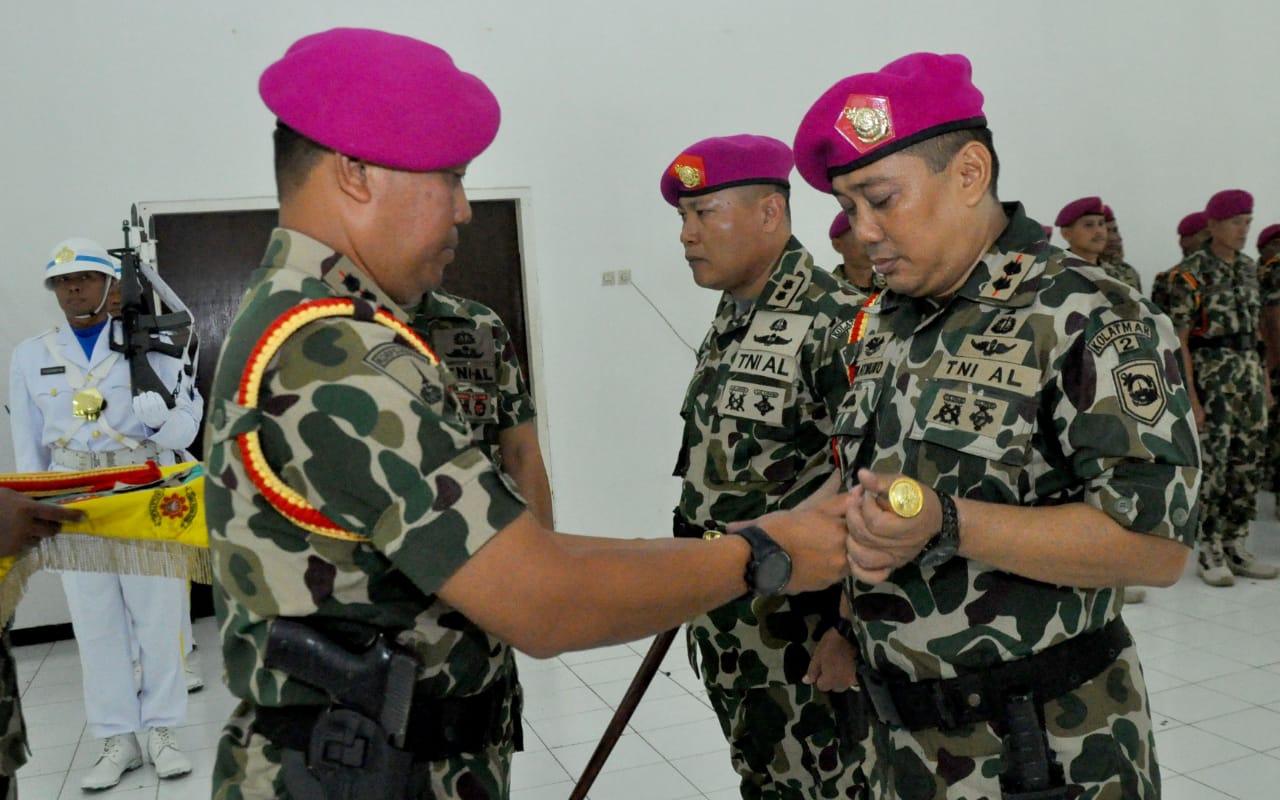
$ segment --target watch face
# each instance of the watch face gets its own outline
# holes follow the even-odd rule
[[[952,558],[955,554],[957,550],[957,543],[951,540],[945,539],[940,541],[921,556],[920,563],[922,567],[933,568],[939,566]]]
[[[786,552],[779,549],[766,554],[757,562],[755,572],[755,593],[763,596],[779,594],[783,589],[790,578],[792,566],[790,557]]]

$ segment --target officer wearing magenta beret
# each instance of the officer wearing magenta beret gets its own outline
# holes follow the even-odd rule
[[[1257,344],[1262,308],[1280,301],[1278,297],[1263,298],[1256,262],[1243,252],[1252,218],[1253,196],[1244,190],[1230,189],[1213,194],[1205,208],[1210,239],[1176,266],[1178,277],[1170,280],[1169,314],[1182,340],[1190,393],[1200,432],[1205,469],[1201,495],[1204,510],[1197,539],[1197,573],[1206,584],[1220,587],[1233,585],[1237,576],[1259,579],[1275,579],[1280,569],[1255,557],[1247,547],[1249,524],[1256,514],[1256,498],[1264,455],[1269,393]]]
[[[906,800],[990,798],[1160,797],[1150,712],[1135,644],[1120,615],[1120,586],[1173,584],[1183,571],[1194,531],[1199,470],[1189,399],[1176,364],[1177,338],[1169,322],[1131,288],[1094,270],[1072,268],[1018,203],[1002,203],[997,196],[998,160],[969,61],[965,56],[916,52],[873,72],[841,79],[814,103],[801,123],[794,146],[798,170],[813,187],[835,195],[888,287],[867,308],[866,328],[850,356],[853,383],[834,425],[840,472],[816,497],[841,486],[850,489],[851,627],[859,652],[859,683],[874,707],[873,737],[879,746],[873,796]]]
[[[825,589],[847,574],[845,497],[813,510],[777,514],[741,534],[716,539],[641,541],[567,536],[544,529],[476,442],[447,366],[411,326],[408,309],[438,285],[471,213],[463,183],[467,165],[495,140],[500,114],[497,100],[480,79],[459,69],[444,50],[411,37],[364,29],[335,29],[299,39],[259,79],[260,95],[277,118],[275,153],[281,220],[225,340],[211,389],[206,439],[206,500],[217,612],[229,690],[241,700],[220,737],[212,782],[214,798],[505,800],[510,796],[510,759],[520,740],[520,690],[514,678],[512,646],[540,656],[649,636],[744,595],[770,596]]]
[[[713,536],[733,522],[796,506],[827,479],[833,468],[829,444],[834,416],[849,384],[843,357],[852,323],[865,297],[814,265],[811,255],[791,233],[789,198],[793,158],[789,145],[769,137],[746,134],[705,139],[685,147],[664,170],[659,184],[663,198],[679,211],[681,245],[695,284],[722,293],[716,314],[697,354],[697,363],[681,409],[684,425],[675,474],[683,481],[673,529],[677,537]],[[744,597],[693,619],[688,627],[688,649],[725,733],[743,800],[816,800],[862,796],[861,716],[848,715],[844,730],[837,724],[836,705],[851,702],[852,656],[848,641],[836,630],[841,591],[837,587],[783,599]],[[837,667],[820,673],[808,671],[815,651],[838,650]]]

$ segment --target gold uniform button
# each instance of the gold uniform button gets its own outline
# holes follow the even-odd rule
[[[92,438],[96,438],[94,439],[100,438],[101,434],[101,431],[96,430],[92,432]]]

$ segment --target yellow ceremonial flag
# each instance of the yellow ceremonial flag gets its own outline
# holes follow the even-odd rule
[[[0,484],[85,512],[85,518],[19,556],[0,559],[0,620],[8,621],[17,606],[29,576],[39,569],[106,572],[176,577],[209,584],[211,577],[203,493],[204,470],[197,461],[167,467],[129,468],[118,471],[124,482],[111,483],[111,469],[82,474],[95,478],[97,491],[54,494],[59,486],[74,482],[79,473],[46,473],[16,476],[0,475]]]

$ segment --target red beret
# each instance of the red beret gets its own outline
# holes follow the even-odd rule
[[[1274,224],[1264,228],[1259,234],[1257,242],[1257,249],[1261,249],[1270,242],[1280,236],[1280,224]]]
[[[845,233],[851,230],[851,224],[847,213],[841,211],[836,216],[830,226],[829,231],[829,239],[837,239]]]
[[[1069,226],[1085,215],[1104,215],[1104,205],[1100,197],[1093,196],[1081,198],[1070,202],[1061,209],[1055,220],[1055,224],[1059,227]]]
[[[259,80],[259,92],[266,105],[286,125],[325,147],[349,156],[396,169],[412,171],[432,171],[466,164],[486,149],[497,134],[501,113],[496,98],[479,78],[459,70],[444,50],[416,39],[375,30],[338,28],[304,37],[293,44],[282,58],[266,69]]]
[[[1207,225],[1207,215],[1202,211],[1200,212],[1194,212],[1185,216],[1179,223],[1177,227],[1177,232],[1180,237],[1185,237],[1192,236],[1204,230]]]
[[[1242,214],[1251,214],[1253,209],[1253,197],[1249,192],[1237,189],[1231,189],[1218,192],[1211,197],[1205,209],[1208,219],[1213,220],[1222,220]]]
[[[1114,212],[1110,206],[1104,204],[1102,207],[1102,213],[1106,222],[1114,222],[1116,218]]]
[[[853,171],[917,143],[950,131],[986,127],[982,94],[971,82],[971,64],[965,56],[916,53],[898,59],[876,72],[851,76],[838,81],[813,104],[799,126],[794,143],[797,168],[807,182],[822,192],[831,192],[831,178]]]
[[[789,189],[789,176],[794,164],[791,150],[785,143],[770,137],[743,134],[705,139],[688,147],[664,170],[660,182],[661,194],[669,204],[676,206],[680,197],[698,196],[734,186],[757,184],[772,184]]]

